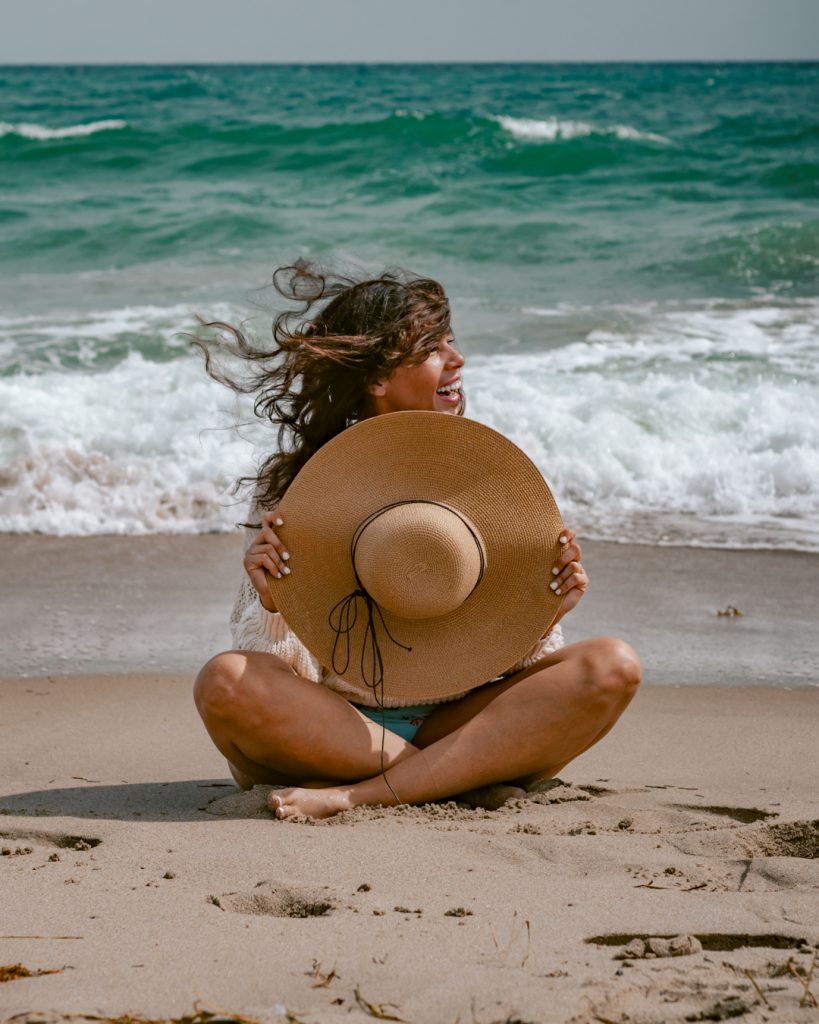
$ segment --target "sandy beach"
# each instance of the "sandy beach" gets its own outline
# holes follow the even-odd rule
[[[394,1018],[417,1024],[540,1022],[643,1024],[724,1019],[791,1024],[817,1020],[819,970],[808,980],[819,939],[819,647],[809,595],[819,592],[819,557],[791,553],[710,551],[591,543],[583,548],[592,590],[566,624],[568,640],[610,632],[631,640],[643,658],[646,684],[614,732],[565,771],[561,781],[490,813],[450,803],[420,808],[362,809],[324,823],[278,822],[264,810],[264,787],[241,795],[198,721],[189,692],[197,665],[229,643],[225,621],[240,570],[238,537],[66,538],[0,536],[4,663],[0,705],[0,965],[22,964],[36,976],[0,983],[0,1017],[52,1022],[70,1014],[179,1017],[200,1003],[267,1021],[359,1021]],[[742,616],[716,615],[731,604]]]

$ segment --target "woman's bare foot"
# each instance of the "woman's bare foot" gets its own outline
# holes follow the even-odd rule
[[[512,799],[524,799],[528,796],[526,790],[512,785],[502,784],[496,784],[479,788],[457,795],[455,799],[466,804],[472,808],[488,810],[496,810]]]
[[[282,819],[298,815],[303,815],[318,819],[329,817],[351,808],[353,804],[351,800],[349,788],[330,787],[321,789],[295,788],[288,788],[276,790],[270,793],[267,799],[268,806],[278,819]]]

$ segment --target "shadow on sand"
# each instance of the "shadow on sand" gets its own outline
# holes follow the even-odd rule
[[[225,796],[240,792],[233,782],[222,779],[217,780],[196,779],[154,783],[90,784],[82,786],[29,791],[0,797],[0,835],[4,830],[3,814],[28,818],[51,817],[68,817],[94,820],[149,821],[214,821],[214,816],[205,810],[210,803]]]

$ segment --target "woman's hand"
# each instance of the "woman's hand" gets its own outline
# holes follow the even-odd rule
[[[258,593],[263,606],[270,612],[276,612],[277,609],[271,598],[267,584],[265,569],[278,579],[291,573],[287,562],[290,556],[284,544],[277,535],[273,527],[283,525],[283,521],[276,510],[264,512],[262,519],[262,528],[245,554],[244,567],[253,586]]]
[[[558,595],[565,595],[556,619],[555,624],[576,607],[588,587],[589,579],[581,563],[581,548],[576,542],[576,531],[564,528],[560,535],[560,542],[568,544],[552,569],[553,579],[548,585]]]

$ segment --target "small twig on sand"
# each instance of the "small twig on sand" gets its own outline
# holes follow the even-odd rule
[[[207,1008],[197,1001],[194,1005],[194,1012],[178,1018],[151,1019],[131,1014],[126,1014],[116,1017],[84,1012],[75,1012],[63,1013],[61,1019],[80,1021],[92,1021],[101,1024],[212,1024],[262,1024],[256,1019],[225,1011],[215,1007]],[[305,1024],[298,1017],[286,1010],[286,1019],[289,1024]],[[8,1019],[13,1022],[16,1017]],[[17,1016],[29,1016],[25,1014]]]
[[[371,1016],[378,1019],[397,1022],[403,1022],[404,1019],[396,1015],[390,1013],[387,1008],[399,1009],[396,1004],[390,1003],[374,1004],[369,1002],[362,994],[359,987],[357,985],[354,990],[354,996],[359,1006],[367,1013]]]
[[[322,973],[321,968],[321,962],[314,959],[311,970],[304,973],[308,976],[316,980],[312,988],[325,988],[329,986],[333,980],[339,977],[336,972],[335,965],[328,974]]]
[[[84,938],[83,936],[69,935],[58,935],[54,936],[42,935],[0,935],[0,939],[7,940],[79,940]]]
[[[220,1007],[202,1002],[197,1000],[194,1004],[195,1017],[193,1019],[193,1024],[207,1024],[213,1018],[218,1018],[221,1020],[229,1020],[238,1024],[262,1024],[256,1018],[252,1018],[226,1011]]]
[[[526,918],[525,923],[527,938],[527,946],[526,951],[521,962],[521,967],[525,966],[530,954],[531,942],[531,928],[529,920]]]
[[[744,969],[743,971],[744,975],[748,978],[767,1009],[773,1009],[772,1005],[771,1005],[757,981],[753,973],[750,969]]]
[[[788,964],[788,970],[799,982],[803,986],[804,992],[800,1002],[800,1007],[805,1008],[810,1005],[817,1009],[818,1005],[816,996],[812,992],[810,988],[812,981],[816,963],[816,952],[814,952],[810,967],[805,978],[802,978],[790,961]]]
[[[31,970],[19,962],[12,965],[0,965],[0,983],[10,982],[16,980],[54,974],[63,972],[64,968],[47,970]]]

